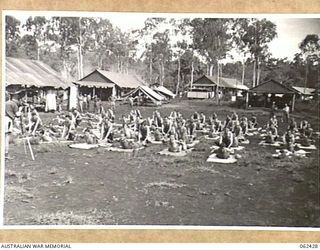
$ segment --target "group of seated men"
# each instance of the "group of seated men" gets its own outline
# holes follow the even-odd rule
[[[249,119],[245,116],[239,117],[236,112],[226,116],[224,121],[219,120],[217,114],[214,113],[208,117],[203,113],[194,112],[188,119],[184,118],[181,113],[175,110],[171,112],[169,116],[164,116],[156,109],[150,117],[142,117],[141,112],[137,109],[132,109],[127,116],[122,116],[120,120],[120,124],[116,124],[114,110],[110,108],[97,114],[88,113],[84,114],[75,109],[70,112],[60,114],[46,125],[44,125],[37,111],[31,105],[25,117],[21,119],[21,128],[23,132],[29,133],[34,136],[38,136],[45,141],[51,141],[55,139],[78,141],[85,142],[89,144],[104,143],[108,143],[124,149],[133,149],[154,142],[158,142],[167,143],[169,152],[178,152],[187,150],[198,137],[199,132],[205,132],[209,138],[216,139],[215,144],[220,147],[218,157],[225,158],[228,154],[228,149],[232,147],[236,147],[242,142],[246,140],[250,131],[257,129],[257,119],[254,115]],[[301,121],[299,128],[294,118],[290,118],[286,131],[282,137],[283,142],[289,150],[293,150],[298,135],[301,141],[301,145],[309,146],[313,130],[307,120]],[[278,130],[278,122],[276,116],[272,116],[266,125],[266,130],[265,141],[268,143],[274,143],[279,139]]]

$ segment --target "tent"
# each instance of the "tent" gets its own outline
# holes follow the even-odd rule
[[[152,103],[157,105],[161,105],[162,101],[166,99],[165,98],[157,93],[149,87],[147,86],[140,86],[138,87],[124,96],[126,98],[133,97],[138,101],[138,105],[142,105],[147,103],[151,101]]]
[[[159,94],[167,98],[168,99],[174,98],[175,96],[175,94],[171,91],[165,87],[163,86],[157,86],[153,87],[153,90]]]

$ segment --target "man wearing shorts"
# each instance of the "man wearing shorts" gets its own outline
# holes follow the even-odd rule
[[[12,131],[13,126],[15,117],[19,117],[20,116],[19,107],[19,102],[17,96],[15,96],[10,100],[6,101],[5,106],[5,159],[9,159],[9,145],[10,135]]]

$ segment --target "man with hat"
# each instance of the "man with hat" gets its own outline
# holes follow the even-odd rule
[[[6,101],[5,106],[5,159],[9,159],[9,146],[10,134],[11,134],[15,118],[20,116],[19,105],[18,95],[16,94],[14,94],[11,100]]]

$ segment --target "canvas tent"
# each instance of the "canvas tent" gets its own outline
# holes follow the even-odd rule
[[[13,93],[18,91],[23,94],[27,102],[32,103],[36,106],[46,105],[45,106],[46,111],[56,110],[57,106],[56,100],[58,94],[62,94],[64,100],[68,99],[68,94],[67,92],[72,85],[59,75],[59,73],[54,70],[48,65],[40,61],[7,57],[5,64],[5,70],[6,92]]]
[[[303,98],[309,97],[314,95],[314,93],[315,89],[313,88],[309,88],[301,87],[293,86],[292,88],[296,90],[299,95]]]
[[[138,105],[142,105],[150,103],[150,102],[156,105],[161,105],[162,102],[165,98],[157,93],[149,87],[147,86],[140,86],[138,87],[124,96],[126,98],[133,97],[138,103]]]
[[[140,86],[145,84],[138,76],[125,74],[114,72],[96,69],[81,79],[74,82],[78,87],[80,93],[85,94],[90,94],[92,96],[96,95],[103,101],[107,101],[111,96],[115,96],[119,97],[131,91]]]
[[[170,99],[175,98],[175,94],[171,91],[165,87],[163,86],[154,86],[153,89],[154,91],[168,99]]]

